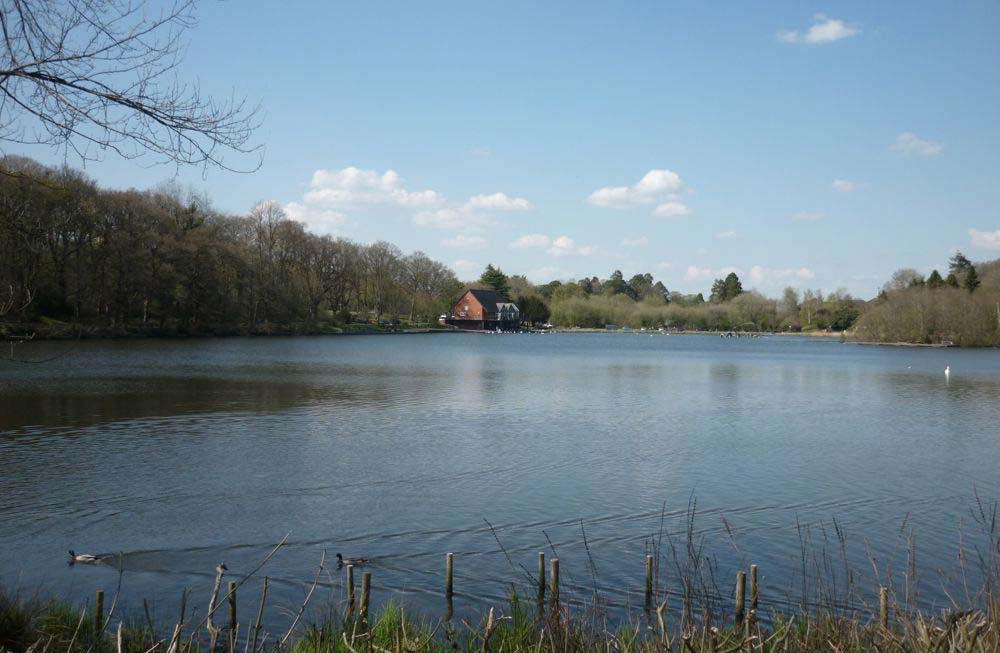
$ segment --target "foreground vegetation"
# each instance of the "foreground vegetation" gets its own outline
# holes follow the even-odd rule
[[[695,502],[677,517],[676,540],[661,515],[660,530],[647,538],[645,594],[630,595],[614,614],[602,593],[584,531],[582,543],[588,554],[587,580],[574,585],[566,568],[560,588],[558,560],[539,558],[537,574],[515,564],[498,537],[501,551],[511,565],[511,580],[507,602],[456,616],[449,589],[442,598],[443,617],[431,619],[390,600],[370,612],[369,571],[356,593],[354,568],[319,568],[300,605],[275,607],[268,597],[268,579],[259,575],[285,542],[279,543],[254,570],[226,584],[226,567],[217,567],[214,584],[181,595],[177,620],[156,624],[145,601],[143,613],[121,616],[117,596],[81,606],[0,589],[0,651],[46,653],[191,653],[200,651],[390,653],[453,651],[557,653],[575,651],[695,652],[700,653],[843,651],[996,652],[1000,647],[1000,518],[997,504],[976,497],[971,513],[971,531],[959,525],[955,569],[942,571],[930,582],[949,602],[935,606],[922,599],[914,534],[905,520],[900,530],[905,560],[899,569],[893,569],[894,552],[878,564],[866,541],[864,552],[872,568],[854,567],[841,524],[798,528],[800,557],[785,594],[744,560],[734,582],[719,579],[719,561],[709,553],[704,538],[695,534]],[[722,518],[734,550],[740,552],[732,526]],[[315,605],[325,587],[332,601],[323,607]]]

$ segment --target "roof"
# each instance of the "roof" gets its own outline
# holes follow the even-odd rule
[[[480,304],[489,311],[494,312],[498,310],[500,305],[514,305],[506,299],[502,294],[493,290],[475,289],[471,289],[467,292],[471,293]]]

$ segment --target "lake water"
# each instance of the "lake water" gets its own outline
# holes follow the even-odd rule
[[[192,589],[194,603],[204,606],[219,561],[237,575],[253,568],[286,533],[289,541],[266,567],[275,603],[298,604],[324,552],[370,557],[376,603],[392,596],[432,615],[441,611],[444,552],[456,553],[456,611],[500,602],[542,549],[561,558],[564,595],[587,598],[595,583],[612,612],[642,601],[644,553],[651,539],[659,541],[663,508],[665,537],[684,541],[684,510],[697,499],[696,534],[716,560],[721,594],[730,595],[733,575],[742,562],[761,565],[764,605],[801,594],[800,541],[807,531],[813,548],[837,549],[833,519],[846,531],[849,556],[860,568],[859,584],[877,583],[865,549],[902,578],[910,532],[915,536],[922,602],[941,602],[936,569],[954,570],[960,520],[972,534],[973,488],[988,500],[1000,495],[1000,351],[869,347],[808,338],[723,339],[696,335],[598,334],[436,335],[28,343],[15,356],[49,362],[0,364],[0,581],[82,600],[98,588],[115,589],[113,567],[66,566],[66,551],[124,551],[124,602],[133,607],[148,597],[158,613],[173,615],[181,587]],[[324,598],[341,595],[340,572],[322,575]],[[672,566],[662,564],[663,585],[672,591]]]

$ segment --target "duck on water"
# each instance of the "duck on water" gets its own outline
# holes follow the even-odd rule
[[[68,551],[69,556],[68,565],[80,564],[102,564],[114,556],[111,554],[78,554],[73,550]]]
[[[346,565],[357,566],[361,566],[365,565],[369,563],[369,559],[363,558],[344,558],[341,553],[337,553],[336,557],[338,561],[338,568]]]

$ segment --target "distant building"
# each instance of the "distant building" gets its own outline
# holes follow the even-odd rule
[[[499,293],[491,290],[469,289],[459,300],[451,310],[450,314],[445,317],[444,322],[462,329],[479,330],[513,330],[520,327],[520,311],[516,304],[510,302]]]

